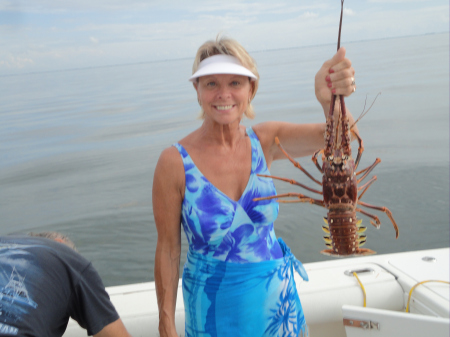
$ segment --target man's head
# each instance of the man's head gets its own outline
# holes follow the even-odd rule
[[[27,234],[30,236],[35,237],[41,237],[53,240],[54,241],[65,244],[66,245],[76,251],[77,251],[75,244],[66,236],[60,233],[56,232],[44,232],[34,233],[32,232]]]

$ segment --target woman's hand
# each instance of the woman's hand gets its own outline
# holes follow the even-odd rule
[[[351,61],[345,57],[346,50],[342,46],[331,59],[325,62],[321,68],[317,73],[315,77],[315,93],[317,99],[324,109],[325,112],[328,111],[331,100],[332,94],[347,96],[351,95],[355,90],[354,78],[355,72],[354,68],[351,65]]]

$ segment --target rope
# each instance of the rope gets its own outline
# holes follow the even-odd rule
[[[364,287],[359,278],[360,277],[358,277],[356,272],[353,272],[353,274],[356,278],[363,292],[363,298],[364,298],[363,302],[363,306],[366,307],[366,292]]]
[[[412,294],[415,288],[422,284],[430,282],[436,282],[450,284],[450,283],[446,281],[436,280],[427,280],[418,283],[412,287],[409,293],[405,312],[409,312],[409,306]]]

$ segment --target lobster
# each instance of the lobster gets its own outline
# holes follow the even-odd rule
[[[317,180],[286,152],[280,143],[278,138],[275,138],[275,142],[290,161],[313,181],[322,186],[322,191],[311,188],[294,180],[290,179],[267,175],[258,175],[260,176],[284,181],[301,187],[311,192],[323,195],[323,200],[315,199],[299,193],[289,193],[254,199],[254,201],[288,197],[293,197],[297,199],[285,200],[277,200],[281,203],[306,202],[328,208],[327,218],[324,217],[325,225],[321,227],[327,235],[324,238],[327,249],[321,251],[322,254],[336,257],[343,256],[358,256],[375,254],[375,251],[365,248],[361,248],[366,241],[365,232],[367,228],[361,225],[362,220],[356,218],[356,213],[360,213],[371,218],[370,223],[378,229],[381,224],[379,218],[361,209],[357,205],[384,212],[388,216],[393,225],[398,239],[399,229],[389,208],[376,206],[361,201],[362,197],[377,178],[375,176],[362,186],[357,187],[381,161],[378,157],[373,164],[356,173],[364,148],[362,138],[350,128],[343,95],[337,96],[333,94],[331,101],[329,113],[326,119],[325,142],[325,148],[315,152],[312,157],[312,161],[323,175],[322,182]],[[355,161],[352,157],[351,146],[351,134],[358,140],[358,151]],[[341,0],[341,13],[337,48],[339,51],[343,10],[343,0]],[[339,115],[335,124],[334,114],[336,102],[339,108]],[[318,158],[321,154],[322,166],[320,166]]]

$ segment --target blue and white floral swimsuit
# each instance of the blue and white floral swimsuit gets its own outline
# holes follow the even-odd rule
[[[273,223],[278,214],[279,206],[275,200],[253,201],[254,198],[276,195],[272,179],[258,177],[257,174],[269,174],[264,155],[258,138],[250,127],[246,131],[251,140],[252,152],[252,164],[250,178],[243,194],[238,201],[234,201],[211,184],[198,169],[185,149],[178,143],[174,145],[180,153],[184,163],[186,182],[185,195],[182,206],[182,224],[189,243],[189,250],[183,274],[183,293],[186,319],[185,330],[186,336],[306,336],[306,325],[294,279],[293,268],[307,281],[308,277],[301,263],[296,259],[282,240],[276,238]]]

